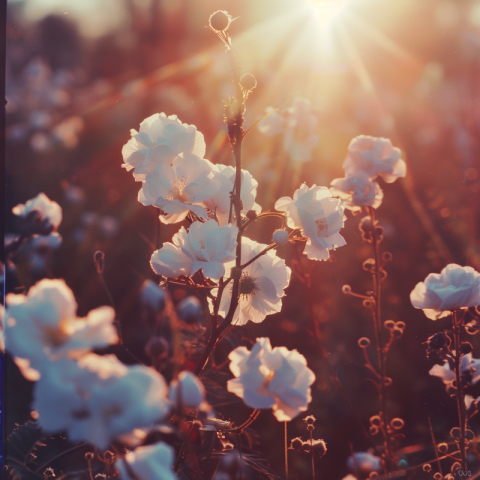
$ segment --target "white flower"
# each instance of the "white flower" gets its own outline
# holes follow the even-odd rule
[[[55,229],[59,226],[62,220],[62,209],[59,204],[49,199],[44,193],[40,193],[34,198],[29,200],[24,204],[19,204],[13,207],[12,211],[16,216],[24,217],[33,211],[38,211],[41,215],[43,219],[48,219]]]
[[[472,385],[476,383],[480,380],[480,359],[474,359],[471,353],[462,356],[460,363],[460,371],[465,380]],[[429,374],[441,378],[443,382],[447,385],[456,380],[456,376],[455,372],[451,367],[447,360],[443,365],[435,365],[430,369]]]
[[[464,308],[472,307],[480,305],[480,274],[471,267],[464,267],[454,264],[450,264],[439,274],[429,274],[424,282],[418,283],[410,295],[411,304],[416,308],[422,309],[427,317],[433,320],[447,316],[454,310]]]
[[[315,133],[318,126],[318,121],[316,116],[312,112],[309,100],[302,98],[296,98],[291,107],[284,109],[279,112],[273,111],[272,107],[267,108],[266,112],[270,114],[261,121],[258,126],[259,130],[267,136],[271,136],[280,133],[284,134],[283,140],[285,149],[293,160],[300,163],[311,160],[313,147],[314,149],[319,141],[319,136]]]
[[[315,379],[315,374],[307,367],[306,358],[295,350],[290,351],[284,347],[276,347],[272,349],[269,338],[258,338],[256,343],[252,348],[251,352],[244,347],[238,347],[229,354],[230,364],[230,370],[236,378],[228,381],[227,389],[241,398],[249,406],[256,409],[272,408],[274,414],[278,421],[290,421],[302,411],[306,411],[311,400],[311,386]]]
[[[138,200],[145,205],[153,205],[163,210],[164,214],[160,218],[163,223],[175,223],[184,220],[190,211],[202,218],[207,218],[207,213],[201,203],[210,198],[215,194],[218,188],[217,183],[213,181],[213,166],[209,161],[192,154],[186,154],[182,156],[177,156],[173,161],[172,165],[165,163],[156,166],[154,170],[146,176],[142,183],[142,188],[138,195]]]
[[[165,243],[163,247],[152,254],[151,265],[154,271],[159,275],[176,278],[181,275],[189,276],[201,269],[206,277],[219,280],[225,273],[225,264],[235,259],[238,228],[231,225],[220,226],[213,220],[209,220],[204,223],[194,222],[187,231],[183,226],[172,238],[173,243]]]
[[[282,304],[281,299],[285,294],[284,290],[290,283],[291,269],[287,267],[284,260],[276,256],[271,249],[242,270],[239,289],[239,300],[237,308],[233,316],[232,325],[244,325],[250,320],[256,323],[262,322],[267,315],[280,312]],[[242,265],[264,250],[268,246],[242,237]],[[232,296],[232,288],[229,286],[224,289],[219,308],[219,314],[225,316],[229,309]],[[227,272],[236,265],[233,261],[225,267]]]
[[[203,134],[197,131],[195,126],[182,123],[175,114],[167,117],[164,113],[157,113],[145,119],[140,125],[140,131],[131,130],[132,137],[122,149],[123,158],[125,163],[121,166],[129,170],[134,169],[134,176],[136,181],[143,181],[146,175],[154,170],[159,164],[172,164],[175,157],[181,154],[193,154],[199,157],[203,157],[206,149]]]
[[[366,173],[370,179],[374,179],[378,175],[382,177],[387,183],[392,183],[399,177],[405,177],[406,173],[406,166],[405,161],[401,159],[401,152],[398,148],[394,147],[389,139],[361,135],[351,140],[347,157],[344,162],[343,168],[347,176],[349,176],[360,170]]]
[[[377,209],[381,204],[383,197],[383,192],[378,183],[369,179],[368,174],[362,171],[358,171],[350,176],[342,178],[335,179],[331,182],[331,186],[330,190],[334,196],[338,196],[343,202],[346,208],[354,211],[359,210],[363,207],[370,206]]]
[[[168,398],[175,404],[178,404],[188,408],[198,409],[205,401],[205,389],[202,383],[196,375],[188,371],[182,371],[178,376],[177,380],[171,381]]]
[[[328,250],[337,248],[346,244],[345,240],[339,233],[344,223],[345,217],[344,212],[345,208],[340,200],[332,198],[332,194],[328,188],[314,185],[310,188],[304,184],[294,192],[293,200],[289,197],[281,197],[275,204],[275,210],[287,212],[287,223],[290,228],[301,228],[308,239],[304,252],[310,260],[325,260],[329,258]]]
[[[77,362],[71,360],[58,364],[46,371],[35,386],[33,408],[39,413],[38,422],[47,433],[67,432],[70,441],[86,441],[97,445],[102,449],[106,449],[112,440],[117,438],[129,444],[135,443],[140,435],[139,429],[150,427],[154,423],[162,420],[168,412],[168,406],[166,401],[167,387],[163,377],[153,369],[140,365],[128,367],[123,364],[113,355],[100,356],[88,353]]]
[[[5,337],[6,348],[14,356],[27,361],[20,361],[20,365],[26,366],[30,365],[37,373],[27,369],[23,372],[28,378],[33,380],[38,378],[38,371],[43,371],[50,360],[54,360],[64,357],[80,355],[95,347],[101,347],[118,341],[116,330],[113,324],[115,313],[111,307],[104,306],[90,311],[87,317],[82,319],[76,317],[76,304],[73,294],[63,280],[43,279],[29,290],[28,295],[18,294],[8,294],[6,298],[7,310],[6,314]]]
[[[214,180],[217,182],[218,188],[217,192],[210,198],[202,203],[208,211],[210,217],[217,219],[220,225],[224,225],[228,223],[231,200],[231,192],[233,191],[235,179],[235,168],[219,164],[213,165],[214,175]],[[250,210],[253,210],[260,214],[262,208],[255,201],[257,191],[258,183],[247,170],[242,170],[241,195],[240,195],[243,207],[242,212],[243,214]],[[234,223],[235,215],[234,209],[232,206],[232,223]]]
[[[357,469],[363,473],[368,473],[372,471],[376,471],[380,470],[381,466],[381,459],[375,456],[368,452],[357,452],[348,458],[347,462],[347,466],[352,470]]]
[[[174,449],[162,441],[155,444],[136,448],[135,450],[127,453],[124,458],[116,459],[115,466],[119,472],[121,480],[178,480],[173,470],[174,458]],[[134,476],[129,475],[132,471]],[[124,465],[128,463],[128,468]]]

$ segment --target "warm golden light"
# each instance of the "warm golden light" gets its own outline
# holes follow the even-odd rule
[[[319,22],[323,25],[327,25],[331,23],[338,15],[345,6],[346,3],[345,0],[310,0],[310,3],[315,14],[318,18]]]

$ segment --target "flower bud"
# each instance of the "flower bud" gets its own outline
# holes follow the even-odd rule
[[[240,85],[243,89],[247,91],[251,91],[256,87],[257,83],[256,79],[253,75],[249,73],[245,73],[240,79]]]
[[[380,475],[376,472],[371,472],[369,475],[368,479],[370,480],[374,480],[378,478],[379,476]]]
[[[392,385],[393,382],[391,378],[389,377],[385,377],[384,382],[384,386],[388,387],[388,386]]]
[[[403,330],[404,330],[406,326],[405,322],[401,321],[397,321],[399,322],[396,322],[395,326],[400,329]]]
[[[181,301],[178,305],[177,309],[177,313],[180,319],[184,321],[189,324],[197,323],[199,320],[202,313],[202,308],[201,303],[198,298],[193,296],[189,296]]]
[[[188,371],[182,371],[178,376],[177,380],[171,381],[168,398],[175,404],[195,409],[199,408],[205,399],[205,389],[201,381],[192,373]]]
[[[92,461],[94,457],[94,453],[92,452],[88,452],[86,453],[85,454],[85,459],[88,463],[88,461]]]
[[[314,425],[310,424],[308,424],[307,426],[306,424],[306,429],[310,432],[311,432],[315,429]]]
[[[279,229],[275,230],[272,236],[273,241],[278,245],[281,246],[288,244],[289,235],[287,231],[282,229]]]
[[[439,332],[428,338],[428,346],[433,349],[437,350],[448,347],[450,346],[451,342],[450,338],[444,333],[443,332]]]
[[[239,267],[233,267],[231,270],[231,276],[234,280],[240,278],[242,274],[242,269]]]
[[[349,286],[351,285],[344,285],[342,288],[342,292],[345,294],[350,294],[352,291],[351,287]]]
[[[153,337],[148,342],[145,347],[145,352],[149,357],[155,369],[160,372],[166,367],[169,356],[169,352],[170,348],[168,341],[163,337]]]
[[[423,471],[428,472],[430,472],[432,468],[430,464],[424,464],[423,467]]]
[[[363,337],[358,340],[358,345],[362,348],[366,348],[370,345],[370,341],[367,337]]]
[[[149,311],[156,313],[160,313],[165,308],[166,296],[165,290],[151,280],[145,280],[141,288],[140,295],[140,299],[141,305]]]
[[[379,430],[379,428],[373,425],[372,424],[369,428],[369,433],[373,436],[378,434]]]
[[[209,21],[209,26],[217,32],[222,32],[228,29],[233,18],[224,10],[220,10],[215,12],[210,16]]]
[[[470,353],[473,351],[473,347],[471,343],[469,342],[463,342],[460,346],[459,351],[463,354],[465,355]]]
[[[436,472],[433,476],[434,480],[442,480],[443,478],[442,474],[440,472]]]
[[[254,220],[256,219],[258,215],[256,211],[254,210],[248,210],[246,213],[246,218],[249,220]]]

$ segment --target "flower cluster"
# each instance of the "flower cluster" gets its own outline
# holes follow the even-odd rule
[[[406,166],[405,161],[401,159],[401,153],[399,149],[392,146],[391,140],[384,138],[378,138],[361,135],[352,140],[348,148],[348,154],[343,164],[343,168],[346,176],[342,178],[336,179],[331,182],[331,190],[334,195],[340,197],[344,202],[347,209],[358,210],[364,207],[379,208],[383,198],[383,193],[379,185],[375,180],[378,176],[388,183],[393,183],[397,178],[406,176]]]

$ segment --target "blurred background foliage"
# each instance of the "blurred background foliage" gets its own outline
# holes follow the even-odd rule
[[[7,289],[19,291],[46,275],[65,279],[76,295],[80,315],[109,302],[94,267],[93,253],[100,249],[106,253],[105,279],[111,291],[124,332],[125,343],[136,356],[147,362],[143,347],[148,338],[139,303],[139,290],[146,277],[158,282],[149,265],[151,253],[174,234],[179,225],[160,225],[156,208],[142,206],[136,199],[139,186],[121,166],[121,149],[142,120],[155,112],[178,115],[183,122],[196,125],[206,138],[208,159],[215,163],[233,164],[226,136],[222,101],[233,93],[228,62],[218,39],[204,28],[211,13],[222,8],[238,19],[229,28],[243,72],[253,73],[259,83],[247,102],[246,127],[261,117],[267,107],[289,106],[297,96],[309,99],[318,122],[319,143],[310,162],[291,162],[279,136],[266,137],[254,128],[245,139],[244,165],[259,182],[257,201],[267,211],[281,195],[291,196],[301,183],[328,185],[332,179],[343,176],[341,167],[350,139],[359,134],[388,137],[403,151],[408,167],[408,178],[383,186],[386,195],[377,215],[386,232],[382,247],[393,254],[384,286],[384,319],[405,320],[407,329],[391,353],[387,372],[394,379],[387,398],[391,415],[405,419],[404,460],[410,465],[433,458],[427,419],[430,415],[437,440],[444,439],[457,420],[454,400],[446,396],[443,383],[427,374],[434,361],[426,359],[424,342],[446,319],[433,323],[410,305],[409,294],[417,282],[451,262],[480,269],[479,218],[480,182],[480,2],[471,0],[347,0],[343,2],[323,0],[9,0],[7,18],[7,179],[6,222],[7,240],[19,230],[10,209],[43,191],[63,207],[64,219],[59,230],[64,243],[52,253],[47,247],[34,245],[35,255],[21,252],[7,272]],[[371,246],[361,241],[359,217],[349,213],[343,234],[348,244],[332,253],[330,261],[312,264],[313,310],[321,325],[324,345],[355,412],[332,383],[310,328],[304,285],[294,276],[284,299],[282,312],[262,322],[231,330],[232,342],[221,344],[217,356],[225,355],[243,337],[270,336],[273,345],[299,349],[317,375],[310,411],[318,419],[316,433],[327,442],[328,453],[316,466],[323,478],[339,479],[347,474],[346,459],[352,447],[356,452],[370,447],[355,416],[365,424],[379,411],[373,384],[365,379],[367,373],[356,341],[363,336],[374,337],[370,317],[361,303],[340,293],[344,283],[361,293],[371,289],[371,276],[361,268],[364,260],[372,256]],[[10,364],[6,399],[7,431],[30,418],[31,387]],[[283,471],[282,427],[267,410],[256,423],[262,450],[276,471]],[[275,219],[249,229],[248,236],[268,244]],[[309,459],[291,452],[291,470],[301,478],[309,471]],[[233,409],[224,408],[223,414],[242,422],[249,412],[238,402]],[[288,425],[291,437],[305,434],[301,416]],[[176,303],[189,293],[180,287],[171,292]],[[295,254],[289,246],[277,253],[290,261]],[[131,357],[112,348],[124,362],[132,363]],[[479,341],[472,339],[478,353]]]

